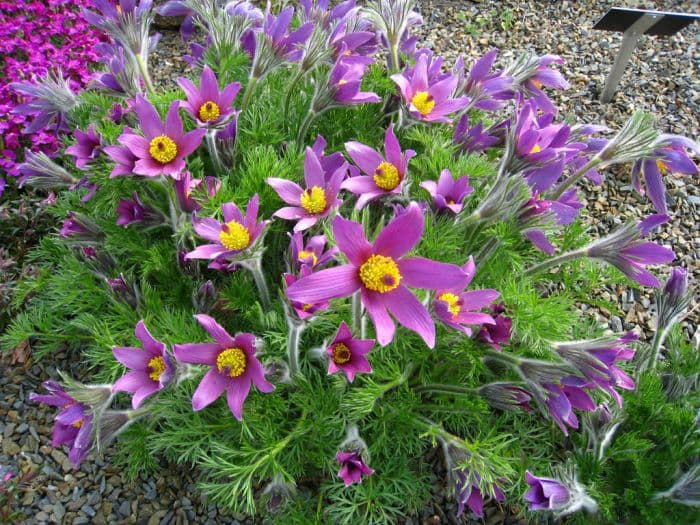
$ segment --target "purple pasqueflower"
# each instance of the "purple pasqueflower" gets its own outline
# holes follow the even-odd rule
[[[311,237],[304,245],[303,233],[298,232],[290,235],[290,249],[293,267],[307,266],[312,269],[318,267],[320,267],[333,260],[339,251],[337,247],[332,247],[324,252],[327,241],[325,235],[319,235]]]
[[[317,135],[316,139],[311,147],[311,148],[316,155],[323,170],[325,179],[328,180],[333,173],[344,164],[346,164],[346,160],[344,156],[341,152],[335,152],[329,155],[325,155],[325,149],[327,145],[327,142],[323,136]],[[351,170],[356,168],[350,166]]]
[[[587,411],[596,411],[596,404],[590,396],[584,389],[591,387],[584,379],[574,376],[564,376],[558,384],[550,383],[546,383],[542,385],[545,393],[545,403],[549,414],[552,419],[560,428],[564,434],[568,436],[568,431],[566,425],[574,429],[578,429],[579,425],[577,417],[573,410],[574,408]]]
[[[300,320],[304,320],[310,318],[319,310],[326,310],[330,304],[327,300],[314,303],[305,303],[290,300],[290,305]],[[284,273],[283,276],[284,281],[287,288],[294,283],[314,273],[309,265],[302,265],[299,272],[299,277],[290,273]]]
[[[455,128],[453,136],[453,140],[460,148],[465,153],[481,152],[495,145],[500,141],[499,137],[489,134],[489,130],[484,131],[483,126],[483,122],[480,121],[473,126],[469,127],[469,117],[465,113],[459,120]]]
[[[195,32],[195,18],[197,18],[197,13],[188,7],[186,2],[182,0],[169,0],[158,7],[156,11],[159,15],[167,17],[184,17],[184,18],[180,26],[180,32],[182,40],[185,41],[192,37]]]
[[[346,376],[349,382],[353,382],[356,373],[371,373],[372,369],[366,356],[375,344],[374,340],[368,339],[355,339],[346,323],[343,321],[340,325],[335,337],[326,350],[329,357],[328,375],[342,371]]]
[[[367,59],[363,57],[346,56],[344,47],[340,56],[336,61],[330,73],[328,82],[334,104],[347,105],[366,103],[378,103],[382,100],[376,93],[370,92],[361,92],[361,86],[367,67]]]
[[[31,401],[47,404],[61,409],[54,419],[55,423],[52,435],[52,447],[57,447],[67,443],[70,447],[69,460],[76,469],[87,456],[93,444],[93,418],[87,405],[80,403],[71,396],[57,383],[53,381],[47,381],[42,384],[49,394],[43,395],[31,393],[29,397]]]
[[[196,121],[199,126],[206,127],[212,127],[220,125],[228,121],[235,113],[232,104],[240,89],[240,83],[234,82],[227,85],[223,90],[219,90],[217,79],[214,73],[209,66],[205,65],[201,73],[199,89],[189,78],[177,77],[177,82],[186,94],[187,100],[180,102],[180,107],[186,110]]]
[[[115,224],[126,227],[132,224],[139,223],[144,223],[148,225],[153,225],[163,223],[163,217],[161,213],[151,207],[143,205],[139,198],[137,193],[133,191],[131,199],[121,199],[116,209],[118,217]]]
[[[530,511],[541,510],[559,510],[567,506],[571,498],[571,494],[568,488],[558,480],[550,478],[537,477],[526,470],[526,480],[530,488],[526,493],[524,497],[525,501],[528,502]]]
[[[671,273],[663,289],[663,294],[674,303],[676,303],[686,295],[688,291],[688,271],[686,268],[678,267],[673,267]]]
[[[313,32],[314,24],[310,22],[305,22],[292,32],[288,32],[294,13],[294,7],[288,6],[280,11],[277,17],[268,11],[265,15],[265,19],[262,29],[262,34],[269,38],[273,51],[278,58],[288,62],[296,62],[301,59],[303,52],[303,45]],[[260,49],[256,49],[257,54]]]
[[[375,150],[361,143],[354,141],[344,144],[349,155],[355,163],[366,175],[351,177],[344,181],[341,188],[349,191],[359,196],[356,205],[357,210],[363,208],[367,202],[382,196],[400,194],[402,190],[407,171],[408,161],[415,156],[415,151],[409,149],[402,153],[400,145],[394,133],[393,124],[386,130],[384,144],[385,157]]]
[[[164,343],[156,340],[147,329],[142,319],[136,324],[135,335],[141,342],[144,348],[132,347],[112,347],[114,358],[130,370],[116,381],[112,388],[113,392],[123,391],[132,393],[132,405],[134,409],[138,408],[146,398],[166,387],[173,379],[175,372],[175,367]]]
[[[174,184],[177,200],[180,207],[183,212],[190,213],[200,210],[202,206],[198,200],[193,197],[193,193],[203,197],[213,198],[218,192],[221,186],[221,182],[214,177],[206,176],[203,180],[199,179],[192,179],[190,171],[185,171],[181,176]]]
[[[209,365],[210,369],[205,375],[193,395],[192,402],[193,410],[198,411],[213,403],[226,389],[228,406],[236,419],[242,420],[243,405],[250,391],[251,383],[261,392],[266,393],[272,392],[275,387],[265,379],[264,368],[256,356],[255,335],[248,333],[240,333],[233,337],[211,317],[205,314],[198,314],[194,316],[202,327],[215,339],[214,343],[191,343],[174,345],[174,356],[179,361],[185,363]]]
[[[457,517],[461,516],[464,512],[467,505],[473,513],[480,517],[483,517],[483,508],[484,498],[478,484],[480,477],[477,472],[474,478],[468,471],[462,470],[458,470],[454,476],[456,484],[456,497],[458,505]],[[494,483],[490,487],[492,495],[496,501],[501,502],[505,500],[505,496],[501,489]]]
[[[185,255],[185,259],[200,259],[221,260],[238,254],[250,248],[258,238],[269,221],[262,221],[258,222],[257,217],[259,206],[259,197],[256,193],[247,204],[245,218],[234,202],[222,204],[224,222],[222,223],[212,218],[205,217],[200,219],[193,214],[192,220],[195,231],[199,236],[214,243],[199,246]]]
[[[455,180],[448,169],[443,169],[437,182],[430,180],[422,181],[420,186],[430,193],[433,198],[433,203],[438,211],[449,210],[457,215],[462,210],[464,198],[475,190],[469,184],[469,177],[466,175],[459,177]]]
[[[343,200],[338,199],[338,192],[347,173],[347,167],[345,163],[332,174],[329,179],[325,178],[323,169],[316,154],[311,148],[306,147],[304,166],[305,190],[290,180],[278,178],[269,178],[265,181],[275,190],[282,200],[291,205],[280,209],[273,215],[287,220],[297,220],[294,231],[298,232],[308,229],[341,205]]]
[[[437,290],[433,303],[433,309],[438,319],[447,326],[471,336],[472,330],[468,325],[496,324],[495,320],[488,314],[475,311],[490,305],[500,295],[498,291],[490,289],[463,291],[464,287],[470,284],[475,274],[475,265],[471,256],[469,260],[462,268],[467,280],[465,286],[451,289]]]
[[[577,188],[572,188],[553,201],[542,198],[537,191],[533,192],[532,196],[522,207],[517,217],[518,222],[523,234],[534,246],[550,255],[554,254],[555,248],[550,242],[542,228],[553,223],[557,225],[564,225],[572,223],[576,218],[583,205],[577,198]]]
[[[375,471],[367,465],[361,455],[360,450],[355,451],[338,451],[336,455],[336,460],[341,466],[338,475],[343,481],[346,487],[356,483],[361,483],[363,476],[371,476]]]
[[[492,49],[483,56],[475,61],[468,74],[463,79],[461,74],[457,92],[462,93],[469,98],[469,106],[487,111],[496,111],[505,107],[509,99],[513,98],[513,78],[505,75],[501,72],[491,72],[498,54],[498,49]]]
[[[139,158],[135,155],[129,147],[117,145],[112,145],[104,147],[103,151],[115,162],[115,166],[110,173],[110,178],[124,175],[129,176],[134,174],[134,168],[136,163]],[[123,134],[133,134],[133,131],[128,127],[124,127]]]
[[[69,212],[68,217],[63,223],[60,231],[60,235],[65,238],[69,238],[75,241],[95,242],[103,237],[103,232],[99,226],[87,216],[76,212]]]
[[[116,298],[128,305],[133,309],[136,310],[139,304],[139,295],[135,286],[126,280],[124,274],[121,272],[117,278],[106,278],[106,281]]]
[[[44,77],[30,81],[14,82],[8,84],[11,89],[30,100],[17,106],[12,110],[13,114],[25,116],[33,116],[33,120],[24,130],[24,134],[33,134],[43,129],[54,129],[59,133],[68,131],[67,121],[69,112],[78,105],[77,97],[71,88],[68,80],[63,77],[61,72],[49,73]]]
[[[170,106],[164,123],[160,118],[155,108],[139,94],[133,107],[136,114],[144,136],[137,135],[130,130],[122,134],[118,139],[119,143],[128,148],[137,159],[133,168],[133,173],[149,177],[156,177],[162,175],[170,175],[177,179],[185,168],[185,158],[198,148],[207,130],[197,129],[184,134],[183,121],[178,113],[179,101],[173,101]]]
[[[428,122],[451,122],[447,115],[463,109],[470,100],[466,97],[451,98],[458,82],[457,76],[449,74],[441,80],[431,83],[428,74],[428,59],[427,55],[420,55],[410,75],[405,72],[392,75],[391,79],[398,85],[409,112],[416,119]]]
[[[501,410],[512,411],[519,408],[529,412],[533,411],[530,402],[533,397],[532,393],[525,389],[515,384],[503,382],[496,382],[487,384],[479,388],[478,393],[493,407]]]
[[[685,149],[691,150],[700,157],[700,146],[695,142],[685,137],[676,135],[661,135],[657,142],[657,146],[650,156],[636,161],[632,169],[632,183],[639,193],[644,194],[646,189],[648,196],[658,213],[668,214],[665,195],[665,187],[662,176],[672,173],[680,173],[690,175],[698,175],[698,169],[696,165],[690,158]],[[643,188],[640,173],[644,181]]]
[[[336,216],[333,222],[333,233],[339,249],[348,259],[348,264],[322,270],[305,277],[288,287],[287,295],[290,300],[310,304],[351,295],[359,290],[362,302],[374,324],[376,336],[380,345],[385,346],[394,339],[395,326],[389,312],[404,326],[418,334],[431,349],[435,343],[435,326],[426,308],[406,286],[430,290],[464,288],[468,279],[460,267],[419,257],[402,257],[420,241],[424,228],[424,220],[422,212],[416,203],[411,203],[404,213],[394,218],[379,234],[372,244],[367,240],[361,224]]]
[[[102,148],[102,138],[95,130],[94,124],[90,124],[85,132],[81,131],[80,129],[76,129],[74,135],[77,143],[66,148],[65,153],[74,156],[76,165],[80,169],[85,169],[89,163],[100,155]]]
[[[539,57],[530,53],[525,53],[516,59],[503,70],[503,74],[513,77],[513,84],[522,94],[526,98],[534,99],[539,107],[547,113],[556,113],[557,109],[547,96],[542,90],[543,86],[558,89],[568,89],[570,85],[559,71],[548,66],[555,64],[565,64],[564,60],[557,55],[549,54]]]
[[[505,303],[502,301],[499,303],[495,303],[490,306],[490,310],[495,324],[486,324],[482,325],[480,330],[477,335],[477,339],[487,344],[497,350],[501,350],[503,344],[507,344],[510,340],[512,324],[512,320],[504,314],[506,313]]]

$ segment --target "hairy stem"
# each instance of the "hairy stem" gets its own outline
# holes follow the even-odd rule
[[[597,155],[590,160],[581,168],[567,178],[553,191],[549,197],[550,200],[558,200],[565,191],[579,180],[590,170],[604,163]]]
[[[147,90],[150,95],[154,95],[155,91],[147,66],[141,54],[135,54],[136,62],[142,77],[146,85]]]
[[[301,337],[305,327],[305,323],[300,323],[295,320],[288,318],[288,334],[287,347],[288,363],[291,377],[293,378],[300,372],[299,357],[299,345]]]
[[[583,257],[587,255],[587,248],[580,248],[543,261],[525,270],[523,275],[531,276],[557,265],[572,260]]]
[[[241,106],[241,113],[245,112],[247,108],[256,85],[259,79],[256,77],[251,76],[247,85],[242,99]]]
[[[245,261],[241,261],[241,265],[249,271],[252,275],[260,297],[262,305],[265,310],[269,310],[270,306],[270,297],[269,292],[263,271],[262,270],[262,257],[256,257]]]

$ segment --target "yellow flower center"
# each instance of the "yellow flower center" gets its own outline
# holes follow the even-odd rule
[[[229,250],[241,250],[247,247],[250,243],[250,233],[244,226],[236,221],[231,221],[226,223],[219,235],[219,238],[222,244]]]
[[[375,254],[371,256],[360,266],[359,273],[360,278],[366,288],[381,293],[386,293],[398,287],[402,278],[396,263],[392,258],[381,255]]]
[[[199,116],[200,120],[205,122],[214,121],[220,117],[221,113],[220,108],[215,102],[211,101],[207,101],[200,107],[199,112]]]
[[[342,79],[338,81],[337,85],[343,85],[347,83],[347,80],[343,79]]]
[[[447,303],[449,312],[451,313],[453,317],[458,315],[460,312],[459,297],[455,294],[447,292],[439,296],[437,299],[446,303]]]
[[[299,252],[298,257],[298,261],[301,262],[310,257],[311,257],[312,261],[312,266],[315,266],[317,263],[317,257],[315,253],[311,251],[309,251],[303,250]]]
[[[313,304],[303,304],[302,306],[302,310],[305,311],[305,312],[310,310],[313,306]]]
[[[530,154],[537,153],[541,152],[541,147],[537,144],[535,144],[532,148],[530,152]]]
[[[161,375],[166,369],[165,363],[163,357],[158,356],[153,358],[148,362],[149,377],[154,381],[159,381]]]
[[[668,166],[662,161],[660,160],[656,160],[656,164],[659,171],[661,175],[665,175],[669,170]]]
[[[238,377],[246,371],[247,361],[246,355],[242,349],[238,348],[228,348],[224,350],[217,356],[216,363],[217,368],[220,373],[227,373],[229,377]]]
[[[332,358],[333,362],[337,365],[341,365],[345,364],[349,362],[352,356],[350,349],[343,343],[337,343],[334,347],[332,353]]]
[[[320,214],[325,210],[327,203],[324,189],[318,186],[313,186],[310,190],[306,189],[300,197],[301,205],[309,214]]]
[[[390,163],[383,160],[375,170],[373,179],[376,185],[382,189],[390,191],[395,189],[399,184],[401,180],[397,167]]]
[[[121,5],[117,4],[115,7],[117,12],[120,14],[122,13],[122,10]]]
[[[160,163],[165,164],[173,160],[177,155],[178,150],[175,142],[169,137],[165,135],[161,135],[151,140],[149,148],[149,152],[152,158]]]
[[[542,82],[538,80],[534,79],[532,79],[532,83],[539,89],[541,89],[543,86]]]
[[[76,428],[81,428],[84,422],[83,418],[71,424]]]
[[[426,91],[418,91],[413,97],[411,101],[414,106],[420,112],[422,116],[426,116],[431,113],[435,105],[435,101],[431,95]]]

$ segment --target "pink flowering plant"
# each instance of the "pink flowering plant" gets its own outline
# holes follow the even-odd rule
[[[18,169],[21,184],[48,192],[57,233],[45,237],[33,256],[39,269],[20,286],[16,300],[23,308],[0,341],[9,349],[28,339],[41,355],[63,348],[93,366],[96,385],[54,380],[32,399],[58,407],[53,445],[70,447],[76,469],[118,437],[119,463],[128,476],[156,466],[159,455],[201,472],[201,487],[211,499],[241,513],[273,512],[279,523],[396,523],[429,505],[436,483],[450,497],[456,517],[482,518],[496,505],[560,514],[599,510],[598,521],[634,521],[642,500],[656,513],[684,518],[683,491],[660,492],[678,483],[677,466],[689,472],[698,446],[674,442],[654,453],[640,447],[651,438],[628,436],[646,432],[676,432],[677,441],[691,434],[695,408],[667,400],[691,389],[693,382],[676,372],[690,368],[680,323],[693,302],[686,270],[677,267],[664,285],[657,265],[671,263],[675,256],[655,232],[673,217],[660,185],[666,172],[693,173],[695,142],[655,132],[647,115],[636,112],[622,129],[602,137],[602,127],[563,122],[547,94],[568,85],[557,68],[559,57],[525,55],[499,62],[495,49],[476,61],[461,57],[453,66],[420,45],[412,29],[422,21],[410,0],[379,0],[368,6],[307,0],[277,11],[243,2],[170,1],[162,11],[186,16],[185,36],[197,25],[188,72],[172,84],[151,79],[148,57],[158,40],[150,29],[151,2],[101,0],[88,18],[110,36],[95,83],[64,116],[49,104],[60,86],[46,87],[46,118],[69,122],[78,130],[59,159],[30,153]],[[594,181],[612,164],[634,165],[634,186],[647,192],[659,213],[595,238],[584,229],[582,177]],[[657,325],[651,345],[640,344],[640,330],[612,334],[585,312],[589,306],[615,308],[594,298],[601,287],[614,284],[656,291]],[[636,492],[619,484],[631,462],[656,474],[635,481]]]

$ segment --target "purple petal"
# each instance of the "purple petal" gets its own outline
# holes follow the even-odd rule
[[[373,176],[376,169],[384,160],[377,151],[361,143],[354,141],[345,144],[345,147],[349,155],[358,167],[368,175]]]
[[[142,404],[145,399],[156,392],[160,390],[160,385],[157,383],[151,381],[151,383],[141,387],[133,394],[132,399],[132,406],[135,410]]]
[[[159,386],[149,376],[147,372],[140,370],[135,370],[126,373],[116,381],[112,387],[112,391],[115,392],[122,391],[134,393],[141,388],[148,385],[152,385]]]
[[[362,225],[356,222],[344,218],[339,215],[334,218],[333,225],[333,231],[338,248],[346,255],[351,263],[356,266],[360,266],[368,259],[372,252],[372,248],[365,236]]]
[[[415,332],[422,337],[429,348],[433,348],[435,344],[435,325],[424,305],[404,286],[400,286],[392,291],[384,294],[385,303],[389,310],[399,322],[407,328]]]
[[[362,302],[374,324],[375,328],[375,332],[377,340],[381,346],[385,346],[390,343],[393,339],[395,331],[395,325],[388,313],[381,294],[363,288],[361,292]]]
[[[177,344],[173,346],[173,352],[177,361],[184,363],[214,365],[216,364],[216,360],[223,347],[217,343],[186,343],[184,344]]]
[[[292,284],[287,290],[287,296],[290,300],[306,304],[314,304],[336,298],[346,297],[358,290],[361,286],[357,268],[352,265],[342,265],[333,268],[322,270],[301,279]]]
[[[192,397],[192,407],[194,411],[198,411],[213,403],[223,392],[229,384],[228,379],[220,374],[216,369],[211,369],[206,373]]]
[[[224,328],[210,316],[205,314],[197,314],[193,316],[199,323],[215,340],[220,345],[224,347],[231,347],[235,346],[234,340]]]
[[[399,270],[402,277],[402,283],[413,288],[460,290],[467,286],[468,277],[460,267],[452,264],[439,262],[428,259],[418,257],[404,258],[398,262]]]
[[[298,185],[292,181],[280,178],[269,178],[265,180],[275,191],[283,201],[294,206],[300,206],[301,202],[300,197],[304,190]]]
[[[233,380],[228,388],[227,397],[228,405],[233,415],[240,421],[242,418],[243,405],[250,391],[250,381],[245,379],[241,379],[237,380]]]
[[[137,370],[144,370],[148,368],[148,363],[153,356],[150,352],[144,351],[143,349],[135,347],[113,347],[113,352],[115,359],[130,369]]]
[[[373,251],[395,259],[400,257],[412,249],[419,241],[423,233],[424,227],[424,219],[421,211],[417,203],[411,202],[405,212],[392,220],[381,232],[376,239],[373,245]]]

